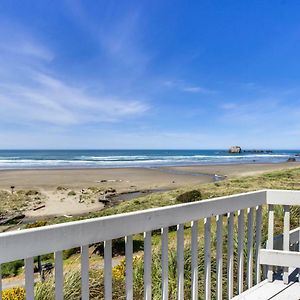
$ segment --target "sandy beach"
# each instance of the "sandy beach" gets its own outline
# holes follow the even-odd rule
[[[9,191],[11,186],[15,186],[15,191],[35,189],[42,193],[45,199],[45,206],[37,210],[31,210],[26,211],[26,216],[30,218],[50,216],[83,214],[93,211],[100,210],[104,207],[104,203],[98,201],[99,194],[89,194],[90,190],[95,189],[101,190],[105,193],[112,190],[114,194],[134,195],[138,196],[140,192],[145,193],[175,189],[185,186],[212,182],[216,180],[221,180],[232,177],[259,174],[270,171],[300,167],[300,162],[295,162],[291,163],[263,164],[210,165],[165,167],[157,168],[123,168],[101,169],[68,169],[60,170],[56,169],[38,170],[4,170],[0,171],[0,189]],[[86,199],[90,199],[90,201],[80,201],[81,193],[86,194]]]

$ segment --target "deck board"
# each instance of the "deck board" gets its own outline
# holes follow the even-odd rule
[[[240,295],[233,298],[235,300],[287,300],[285,299],[292,300],[300,300],[300,285],[298,281],[294,282],[291,282],[287,285],[284,284],[282,280],[274,280],[273,282],[269,282],[266,280],[246,291]]]

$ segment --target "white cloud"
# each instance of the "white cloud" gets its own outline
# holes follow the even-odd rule
[[[1,121],[9,123],[19,124],[34,122],[42,122],[59,125],[67,125],[106,122],[116,122],[130,117],[134,117],[143,113],[149,109],[148,105],[139,99],[128,96],[126,97],[120,96],[116,93],[106,94],[101,93],[91,95],[88,91],[85,83],[81,82],[72,82],[72,74],[68,74],[63,76],[51,69],[51,61],[55,58],[55,54],[44,45],[42,45],[37,40],[25,33],[26,39],[22,38],[22,33],[14,33],[11,37],[19,37],[16,41],[8,36],[2,36],[0,30],[0,60],[1,64],[0,73],[0,103],[1,107],[0,112]]]
[[[217,92],[197,85],[193,85],[182,80],[167,80],[163,82],[163,85],[166,87],[178,90],[184,92],[192,93],[209,94],[214,94]]]

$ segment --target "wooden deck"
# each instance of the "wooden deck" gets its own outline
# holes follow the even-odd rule
[[[266,280],[248,290],[238,296],[234,297],[233,300],[291,300],[300,300],[300,283],[297,281],[292,281],[288,284],[284,284],[282,280],[274,280],[273,282],[269,282]]]

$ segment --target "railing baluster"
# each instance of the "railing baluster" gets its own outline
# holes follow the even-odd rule
[[[252,287],[253,283],[253,218],[254,208],[248,208],[247,225],[248,229],[247,234],[247,287],[250,288]]]
[[[161,229],[161,246],[162,252],[161,256],[162,274],[162,299],[164,300],[168,300],[168,227]]]
[[[256,284],[260,283],[261,279],[261,268],[259,260],[259,253],[261,246],[261,237],[262,213],[262,207],[260,206],[259,205],[256,209],[256,256],[255,260],[256,266]]]
[[[81,247],[81,299],[84,300],[89,300],[89,252],[88,254],[89,246],[87,245],[85,245]]]
[[[108,241],[104,241],[104,286],[105,296],[105,300],[111,300],[112,298],[112,241],[110,240],[106,240]]]
[[[151,253],[151,232],[145,232],[144,235],[144,299],[147,300],[151,300],[152,298],[152,291],[151,284],[152,286],[151,279],[151,262],[152,258]]]
[[[204,260],[205,258],[204,266],[204,270],[205,290],[205,300],[210,300],[211,298],[211,219],[210,217],[204,219],[205,242],[204,251]]]
[[[184,298],[184,224],[180,224],[178,225],[177,226],[177,299],[179,300],[183,300]]]
[[[268,234],[267,249],[273,249],[273,245],[274,241],[273,242],[274,236],[274,207],[273,205],[269,205],[268,220]],[[272,282],[273,280],[273,266],[270,266],[269,264],[268,268],[267,277],[269,282]]]
[[[34,300],[34,261],[33,257],[29,258],[26,258],[25,261],[25,284],[26,296],[26,300]]]
[[[191,278],[192,296],[192,300],[197,300],[198,298],[198,221],[192,221],[191,224],[191,234],[192,232],[191,241]]]
[[[223,241],[222,241],[223,221],[223,216],[219,214],[216,218],[217,226],[217,237],[216,254],[217,274],[217,285],[216,294],[217,300],[221,300],[222,298],[222,290],[223,268],[222,251]]]
[[[290,228],[290,213],[288,204],[283,206],[284,210],[284,221],[283,240],[283,250],[285,251],[289,251],[289,238],[290,232],[289,234]],[[288,284],[289,278],[289,269],[288,267],[284,267],[283,270],[283,278],[284,284]]]
[[[228,295],[228,299],[234,298],[233,297],[233,266],[234,262],[233,257],[233,233],[234,213],[228,213],[227,217],[228,225],[228,244],[227,263],[227,277]]]
[[[126,266],[126,300],[132,300],[133,298],[133,242],[131,234],[130,236],[125,236],[125,246]]]
[[[243,292],[244,276],[244,228],[244,210],[239,210],[238,213],[238,272],[237,270],[238,276],[238,294],[240,294]]]
[[[55,261],[55,300],[63,300],[64,297],[63,292],[63,258],[62,251],[58,251],[54,253]]]

